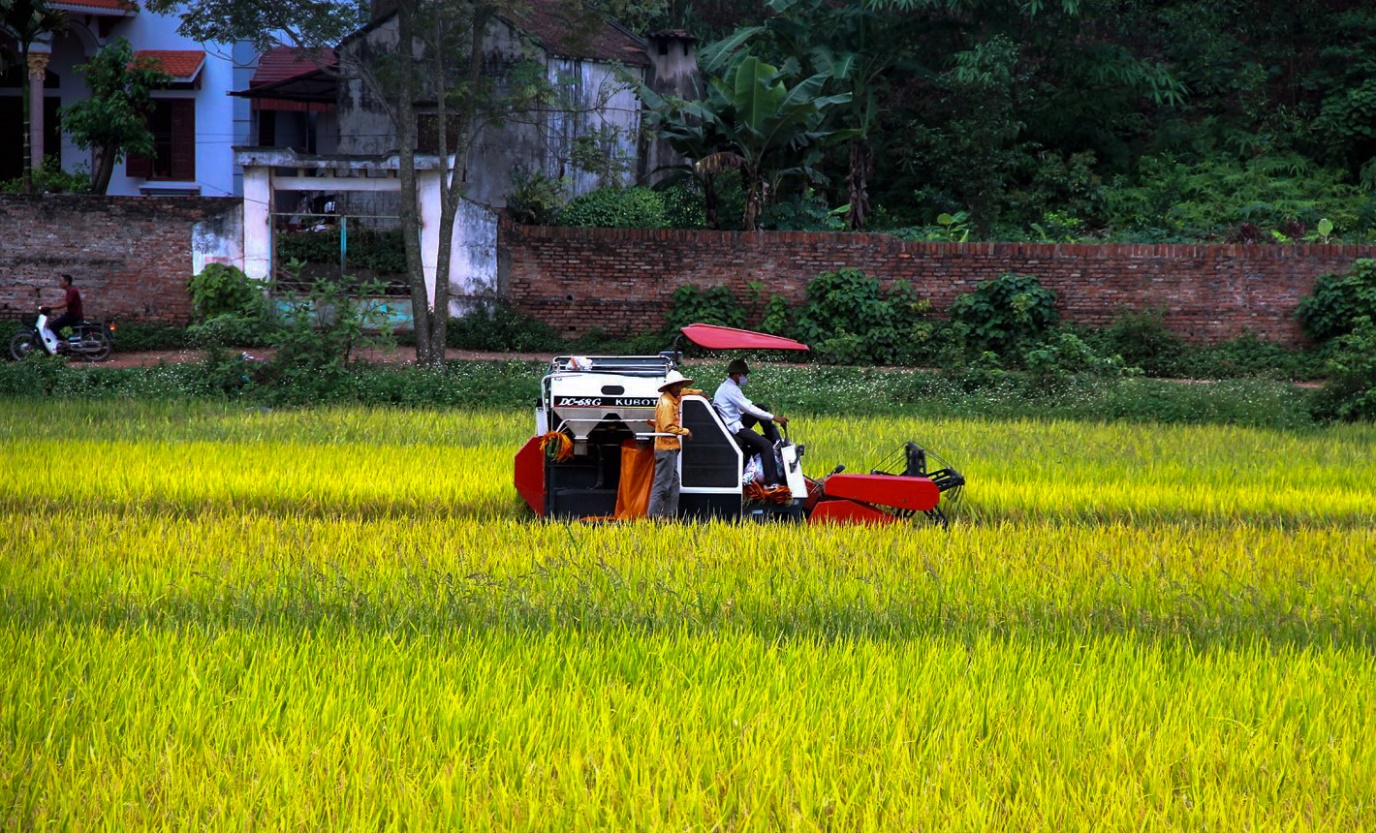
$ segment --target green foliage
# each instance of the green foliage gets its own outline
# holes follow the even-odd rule
[[[270,362],[263,368],[262,379],[268,383],[273,401],[296,403],[328,401],[342,392],[357,348],[386,346],[391,338],[385,334],[386,315],[379,307],[362,302],[363,298],[379,295],[383,286],[377,281],[336,280],[317,278],[307,293],[287,300],[281,323],[272,333],[271,342],[276,351]],[[288,268],[299,272],[301,264],[294,261]]]
[[[188,288],[196,318],[203,321],[219,315],[230,314],[253,314],[264,306],[264,286],[261,282],[251,279],[239,268],[213,262],[188,280]]]
[[[171,350],[178,350],[190,346],[187,328],[156,322],[134,322],[118,325],[115,349],[120,352],[137,352]]]
[[[666,228],[669,224],[666,214],[664,198],[659,192],[643,187],[625,188],[602,188],[574,198],[557,215],[554,225],[584,227],[623,228]]]
[[[527,172],[518,170],[512,173],[514,189],[507,199],[506,210],[515,222],[530,225],[543,225],[552,224],[567,202],[564,192],[564,182],[539,171]]]
[[[676,288],[672,296],[671,304],[665,315],[666,323],[671,332],[693,323],[706,323],[740,328],[746,326],[746,309],[727,286],[719,285],[703,289],[691,284],[685,284]]]
[[[227,347],[260,346],[269,342],[273,321],[264,284],[249,277],[237,267],[220,264],[210,264],[187,281],[196,321],[187,331],[188,344],[199,347]]]
[[[925,318],[930,311],[930,304],[917,298],[911,286],[905,283],[896,284],[885,295],[878,281],[853,268],[845,268],[837,271],[821,273],[806,287],[807,301],[797,314],[796,336],[812,347],[823,360],[842,364],[911,362],[929,354],[935,328]]]
[[[699,229],[707,227],[705,200],[701,187],[689,178],[659,189],[664,201],[665,216],[668,227],[682,229]]]
[[[1349,421],[1376,421],[1376,325],[1371,317],[1363,315],[1354,320],[1352,330],[1335,338],[1335,348],[1327,367],[1328,381],[1316,398],[1314,410],[1316,418]]]
[[[785,296],[781,295],[771,296],[764,309],[759,329],[767,334],[784,335],[792,331],[792,311]]]
[[[1327,341],[1351,332],[1360,317],[1376,318],[1376,260],[1360,259],[1355,262],[1351,271],[1342,275],[1332,274],[1322,276],[1317,280],[1312,294],[1301,301],[1297,312],[1306,335],[1318,342]]]
[[[565,344],[553,327],[540,320],[525,314],[506,304],[494,301],[481,301],[475,303],[465,314],[448,322],[447,345],[454,348],[483,351],[550,352],[561,350]]]
[[[59,156],[53,154],[45,157],[41,167],[32,171],[34,193],[89,193],[92,188],[90,175],[85,171],[67,172],[62,169]],[[17,177],[13,179],[0,181],[0,193],[23,193],[23,177]]]
[[[1062,331],[1024,352],[1021,360],[1029,372],[1046,380],[1063,381],[1072,374],[1091,374],[1099,376],[1123,376],[1140,375],[1140,369],[1128,365],[1121,356],[1100,354],[1086,341],[1072,332]]]
[[[1181,375],[1182,359],[1186,346],[1183,340],[1165,325],[1163,312],[1158,310],[1126,312],[1118,316],[1101,336],[1107,350],[1122,357],[1128,365],[1140,368],[1146,375],[1160,377]]]
[[[809,190],[806,194],[790,199],[773,202],[764,209],[759,220],[759,228],[783,231],[843,231],[847,228],[845,218],[848,206],[830,209],[821,194]]]
[[[154,107],[151,91],[170,82],[171,76],[162,70],[158,62],[145,58],[137,59],[128,41],[121,37],[103,48],[86,63],[75,68],[83,75],[89,92],[87,96],[59,110],[63,131],[82,149],[97,148],[103,156],[101,166],[97,171],[92,185],[96,193],[106,193],[114,165],[133,152],[152,157],[155,152],[154,137],[148,126],[147,120]]]
[[[1213,235],[1223,236],[1231,242],[1262,242],[1272,238],[1271,230],[1281,231],[1285,237],[1302,238],[1308,228],[1327,216],[1338,234],[1360,234],[1371,226],[1359,215],[1363,196],[1343,182],[1339,172],[1319,168],[1295,153],[1258,155],[1242,162],[1227,154],[1216,154],[1196,162],[1186,162],[1169,155],[1142,158],[1136,184],[1121,180],[1105,193],[1105,223],[1114,230],[1140,230],[1148,233],[1146,238],[1164,241],[1200,239]]]
[[[405,252],[401,231],[350,227],[347,232],[346,270],[368,270],[379,277],[406,274]],[[286,261],[297,260],[305,264],[337,265],[340,259],[341,230],[335,228],[279,235],[277,241],[278,257]]]
[[[1055,293],[1042,287],[1035,276],[1006,273],[996,279],[979,283],[974,291],[957,297],[952,303],[949,313],[955,331],[964,338],[967,348],[974,352],[992,351],[1006,357],[1014,355],[1027,346],[1040,343],[1058,320]]]

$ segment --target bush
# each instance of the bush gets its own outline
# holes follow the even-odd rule
[[[673,331],[693,323],[703,323],[740,328],[746,325],[746,309],[727,286],[721,285],[710,287],[704,290],[694,285],[686,284],[676,288],[672,296],[671,304],[665,316],[669,331]]]
[[[91,181],[89,173],[83,170],[71,173],[62,170],[58,155],[49,155],[44,158],[42,166],[32,171],[33,190],[35,194],[52,193],[89,193],[91,189]],[[0,193],[12,193],[17,194],[23,192],[23,175],[10,180],[0,181]]]
[[[530,225],[543,225],[552,223],[566,204],[563,181],[538,171],[527,173],[519,171],[512,171],[513,192],[507,198],[506,211],[515,222]]]
[[[273,319],[265,285],[261,282],[250,278],[238,268],[221,264],[211,264],[189,279],[188,286],[197,323],[186,330],[187,343],[191,346],[204,348],[267,345],[270,341]]]
[[[700,229],[706,227],[705,199],[700,187],[691,180],[685,180],[660,189],[664,203],[665,217],[670,228],[685,229]]]
[[[1306,335],[1318,342],[1330,340],[1353,331],[1356,321],[1363,317],[1376,319],[1376,261],[1369,259],[1358,259],[1349,273],[1338,275],[1323,275],[1317,281],[1312,295],[1302,300],[1298,308],[1298,314]]]
[[[666,214],[664,199],[660,193],[645,187],[626,188],[602,188],[574,198],[558,215],[555,221],[555,225],[582,227],[630,228],[667,228],[669,224]]]
[[[446,342],[449,347],[472,350],[533,352],[558,351],[564,347],[563,341],[553,327],[540,320],[527,315],[506,304],[493,301],[480,301],[462,316],[449,320],[446,332]]]
[[[115,349],[119,351],[126,352],[177,350],[191,346],[187,328],[174,325],[154,322],[138,322],[123,324],[117,322]]]
[[[1160,310],[1143,312],[1128,312],[1120,315],[1102,334],[1101,339],[1107,351],[1121,356],[1127,364],[1140,368],[1146,375],[1160,377],[1181,375],[1183,353],[1187,350],[1184,340],[1165,326],[1163,314]]]
[[[385,312],[378,307],[360,303],[359,298],[379,294],[381,285],[376,281],[348,282],[319,278],[314,281],[309,292],[289,301],[281,326],[274,330],[271,341],[277,352],[261,372],[261,380],[267,383],[270,401],[285,404],[325,402],[348,397],[349,373],[357,347],[384,347],[390,339],[384,334]]]
[[[925,318],[930,310],[930,303],[918,299],[910,284],[896,283],[885,296],[878,281],[856,269],[846,268],[833,272],[820,273],[806,288],[807,301],[797,315],[796,337],[812,346],[823,360],[839,363],[889,363],[917,359],[930,344],[934,328]]]
[[[347,233],[346,268],[350,270],[367,270],[376,275],[400,275],[406,273],[406,260],[401,230],[380,230],[351,227]],[[309,264],[338,265],[340,256],[342,230],[335,228],[279,235],[277,239],[278,257],[285,262],[294,260]]]
[[[952,303],[949,313],[954,329],[965,341],[967,349],[973,352],[991,351],[1005,357],[1015,356],[1027,348],[1042,343],[1058,319],[1054,292],[1042,287],[1035,276],[1006,273],[996,279],[979,283],[974,291],[957,297]]]
[[[1328,363],[1328,382],[1315,398],[1314,414],[1317,418],[1327,420],[1335,419],[1347,421],[1376,420],[1376,325],[1371,317],[1361,316],[1354,323],[1352,331],[1336,339],[1335,350]]]

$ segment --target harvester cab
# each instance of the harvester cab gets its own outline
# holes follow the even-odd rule
[[[535,432],[515,456],[514,481],[519,494],[535,514],[544,518],[599,518],[624,520],[643,516],[653,472],[653,421],[661,383],[682,361],[678,349],[671,349],[654,356],[556,356],[550,362],[535,409]],[[841,468],[815,480],[803,474],[803,448],[785,437],[776,447],[785,484],[767,488],[752,476],[757,469],[751,465],[707,395],[690,393],[682,397],[682,424],[693,433],[680,456],[680,516],[689,519],[785,519],[812,522],[891,523],[922,514],[944,525],[943,495],[947,504],[960,496],[965,479],[950,465],[928,470],[935,455],[910,442],[894,464],[877,467],[867,474],[843,474]],[[683,337],[709,350],[808,350],[807,346],[789,339],[727,327],[695,324],[682,328]]]

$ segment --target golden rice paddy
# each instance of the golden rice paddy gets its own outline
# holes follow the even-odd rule
[[[532,429],[529,414],[339,410],[269,412],[208,405],[0,403],[0,828],[134,829],[793,830],[1362,829],[1376,827],[1376,568],[1376,428],[1344,427],[1309,433],[1068,423],[815,418],[793,423],[814,474],[843,461],[854,472],[916,438],[959,466],[971,483],[952,528],[540,523],[526,516],[510,483],[511,456]]]

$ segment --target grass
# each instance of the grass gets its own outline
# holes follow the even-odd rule
[[[1376,720],[1372,719],[1376,486],[1370,426],[1305,431],[917,417],[798,420],[812,472],[844,460],[856,471],[911,437],[931,445],[970,476],[968,502],[948,533],[931,527],[688,526],[545,524],[524,517],[510,484],[510,455],[530,431],[527,414],[341,408],[272,412],[226,404],[70,402],[56,421],[48,404],[0,400],[0,762],[0,827],[558,830],[611,829],[765,830],[1366,829],[1376,814]],[[68,474],[47,482],[34,476],[61,460]]]

